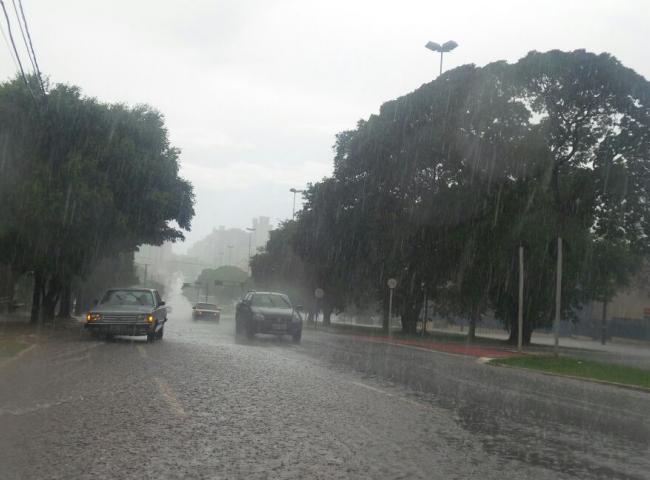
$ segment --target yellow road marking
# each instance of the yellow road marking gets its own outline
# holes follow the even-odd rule
[[[140,345],[136,345],[137,351],[138,351],[142,358],[148,358],[148,356],[145,349]]]
[[[186,413],[177,398],[173,390],[166,381],[158,377],[154,377],[154,381],[156,382],[158,389],[164,398],[170,408],[174,414],[180,417],[185,417]]]
[[[14,362],[27,353],[37,347],[37,344],[32,344],[19,352],[15,355],[7,359],[0,361],[0,367],[3,367],[10,364]]]

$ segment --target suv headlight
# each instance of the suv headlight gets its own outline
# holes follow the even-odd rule
[[[256,313],[253,318],[257,321],[263,321],[264,319],[264,315],[260,313]]]
[[[86,321],[89,322],[101,320],[101,314],[97,313],[92,313],[88,312],[86,316]]]

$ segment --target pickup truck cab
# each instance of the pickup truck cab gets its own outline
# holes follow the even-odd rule
[[[108,336],[119,335],[133,336],[146,335],[149,341],[163,338],[164,326],[167,320],[167,309],[157,290],[142,288],[118,288],[107,290],[102,297],[86,315],[85,327],[92,332]]]

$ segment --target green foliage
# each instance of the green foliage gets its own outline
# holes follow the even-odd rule
[[[162,115],[147,106],[127,107],[119,104],[109,105],[81,95],[77,87],[56,85],[35,101],[19,79],[0,85],[0,252],[0,262],[10,264],[18,271],[37,270],[55,291],[76,276],[87,276],[101,259],[132,251],[141,243],[154,244],[182,239],[184,230],[188,230],[194,213],[192,185],[178,176],[178,150],[170,145]]]
[[[517,248],[521,244],[526,247],[524,338],[528,340],[533,329],[549,325],[553,316],[557,236],[561,236],[565,244],[562,311],[566,319],[586,300],[608,298],[634,274],[639,257],[648,253],[650,229],[647,206],[650,183],[650,83],[609,55],[580,52],[533,52],[513,65],[498,62],[479,69],[471,64],[452,70],[410,94],[384,104],[379,113],[337,136],[333,176],[311,186],[305,194],[306,204],[295,225],[284,225],[276,238],[283,238],[282,247],[271,244],[264,257],[258,258],[257,272],[282,271],[284,261],[306,272],[298,281],[327,286],[338,308],[367,299],[369,293],[386,307],[386,278],[395,277],[399,282],[394,303],[407,332],[414,328],[425,288],[441,313],[478,318],[490,308],[515,335],[518,279]]]

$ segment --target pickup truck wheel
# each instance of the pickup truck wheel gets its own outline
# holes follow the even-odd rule
[[[162,340],[164,333],[164,324],[156,334],[156,339],[161,340]]]
[[[294,343],[299,343],[301,340],[301,336],[302,332],[300,331],[297,332],[292,334],[292,339]]]

